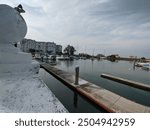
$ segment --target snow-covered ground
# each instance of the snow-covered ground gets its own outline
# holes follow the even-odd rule
[[[26,113],[30,112],[35,113],[39,112],[42,113],[42,112],[47,113],[51,113],[68,112],[66,109],[55,96],[43,82],[39,77],[38,75],[31,75],[31,73],[25,73],[23,74],[19,73],[13,74],[15,73],[7,73],[9,74],[0,75],[0,112],[11,112]]]

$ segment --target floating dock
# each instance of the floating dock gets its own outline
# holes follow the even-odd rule
[[[126,79],[125,79],[111,75],[107,74],[102,74],[101,77],[114,81],[120,83],[131,86],[132,87],[147,91],[149,91],[150,93],[150,85],[145,84],[133,81]]]
[[[75,85],[75,75],[69,73],[55,67],[53,67],[48,64],[41,64],[41,68],[43,68],[49,73],[64,84],[71,89],[89,100],[101,108],[102,108],[108,112],[125,113],[146,113],[150,112],[150,107],[139,104],[123,97],[105,89],[101,87],[87,81],[80,78],[79,79],[79,84],[77,85]]]

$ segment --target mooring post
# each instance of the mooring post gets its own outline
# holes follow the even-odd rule
[[[75,85],[78,85],[79,83],[79,66],[75,66]]]

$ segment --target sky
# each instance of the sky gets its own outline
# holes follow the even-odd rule
[[[26,38],[33,39],[37,41],[48,41],[53,42],[60,44],[64,47],[69,44],[75,47],[78,53],[83,52],[96,55],[96,54],[101,53],[106,55],[113,54],[118,54],[121,56],[137,56],[141,57],[144,56],[150,58],[150,0],[0,0],[0,4],[7,4],[13,7],[17,6],[18,4],[22,4],[24,9],[27,13],[22,14],[28,26],[28,30]]]

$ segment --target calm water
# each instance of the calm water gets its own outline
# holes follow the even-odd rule
[[[67,109],[69,112],[76,113],[87,113],[91,112],[89,113],[96,112],[105,112],[105,111],[98,108],[79,95],[75,94],[74,92],[64,85],[59,81],[52,76],[44,70],[42,69],[40,69],[40,74],[43,80],[50,89],[56,96]]]
[[[58,67],[68,72],[73,73],[74,73],[74,69],[76,65],[79,65],[80,69],[80,77],[93,83],[103,87],[104,88],[118,94],[123,96],[124,97],[144,105],[150,106],[150,93],[145,91],[133,88],[126,85],[123,85],[100,77],[101,73],[105,73],[120,77],[135,81],[141,82],[150,85],[150,71],[146,71],[141,69],[142,68],[134,68],[133,66],[134,62],[124,61],[112,62],[105,60],[100,61],[94,60],[96,61],[86,60],[76,60],[72,61],[57,61],[57,67]],[[61,83],[46,72],[45,71],[41,69],[40,74],[44,81],[62,102],[70,112],[98,112],[103,111],[98,109],[92,105],[80,96],[75,96],[75,94]]]

